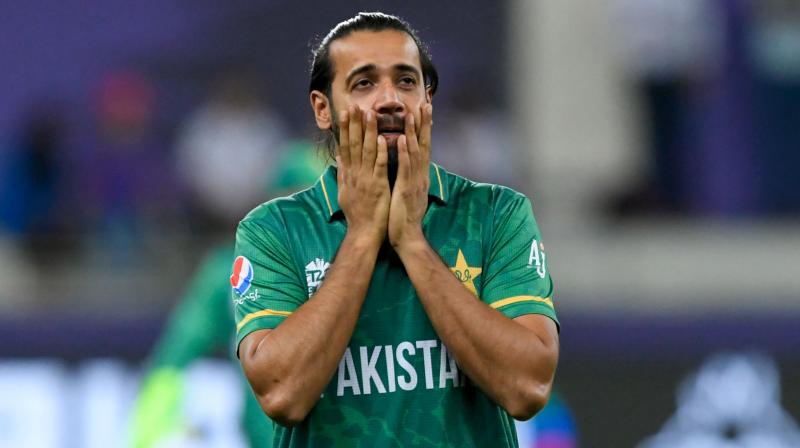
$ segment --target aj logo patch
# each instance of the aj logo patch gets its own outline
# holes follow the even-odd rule
[[[540,278],[545,278],[546,272],[546,255],[543,244],[542,244],[535,239],[532,242],[530,252],[528,264],[528,268],[536,268],[536,271]]]

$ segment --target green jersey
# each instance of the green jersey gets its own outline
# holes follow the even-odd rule
[[[518,446],[512,418],[466,377],[437,335],[398,256],[385,244],[379,254],[359,319],[338,368],[321,397],[304,421],[291,428],[275,425],[274,446],[292,447],[411,446]],[[486,304],[510,318],[532,313],[545,315],[557,322],[552,300],[553,288],[541,239],[528,199],[524,195],[497,185],[475,183],[430,164],[429,207],[423,220],[423,231],[429,243],[464,286]],[[336,168],[329,167],[313,187],[285,198],[276,199],[258,207],[240,222],[236,240],[236,256],[231,277],[237,327],[237,343],[254,330],[275,328],[314,295],[320,287],[346,233],[347,223],[337,201]]]
[[[129,445],[133,448],[150,448],[172,443],[176,435],[197,431],[185,424],[181,406],[185,400],[185,370],[196,360],[216,352],[227,352],[234,335],[233,307],[229,299],[230,289],[228,278],[234,246],[226,243],[210,252],[203,260],[200,268],[190,281],[189,286],[172,313],[149,361],[149,367],[145,373],[132,416]],[[279,173],[268,188],[269,193],[296,191],[311,185],[324,165],[317,156],[314,145],[301,141],[289,142],[278,165]],[[272,423],[267,419],[256,400],[249,385],[242,376],[242,389],[244,393],[243,426],[251,448],[272,446]]]
[[[217,353],[227,353],[233,336],[234,322],[229,296],[229,284],[226,279],[233,256],[233,249],[230,244],[215,248],[205,257],[181,299],[172,313],[149,361],[135,405],[132,417],[129,444],[132,448],[150,448],[158,446],[178,434],[194,430],[186,426],[182,412],[182,403],[186,400],[185,371],[196,360]],[[272,425],[258,405],[248,384],[242,378],[242,388],[245,406],[242,415],[242,423],[251,448],[271,447]]]

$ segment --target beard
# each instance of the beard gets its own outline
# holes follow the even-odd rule
[[[392,191],[396,180],[398,168],[398,155],[396,138],[391,145],[387,144],[388,157],[387,172],[390,188]]]
[[[396,180],[398,168],[398,161],[397,136],[390,138],[386,138],[388,155],[387,172],[390,189],[393,189]],[[405,121],[403,117],[395,114],[377,114],[377,126],[379,130],[379,136],[381,129],[403,129]],[[332,120],[330,131],[336,144],[336,150],[338,151],[340,143],[339,138],[339,128],[337,120]]]

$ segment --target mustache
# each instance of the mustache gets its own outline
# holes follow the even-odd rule
[[[405,121],[404,117],[399,115],[393,114],[381,114],[377,116],[377,127],[379,132],[385,130],[389,130],[394,131],[403,132],[405,128]]]

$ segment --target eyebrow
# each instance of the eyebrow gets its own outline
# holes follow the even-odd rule
[[[350,85],[352,79],[359,75],[373,71],[377,70],[377,66],[374,64],[365,64],[350,71],[345,80],[345,85]],[[395,64],[392,68],[393,70],[401,72],[410,72],[414,74],[420,78],[421,74],[417,68],[413,66],[408,64],[401,63],[399,64]]]
[[[349,86],[353,78],[361,74],[373,71],[377,69],[377,66],[374,64],[365,64],[350,71],[345,80],[345,85]]]

